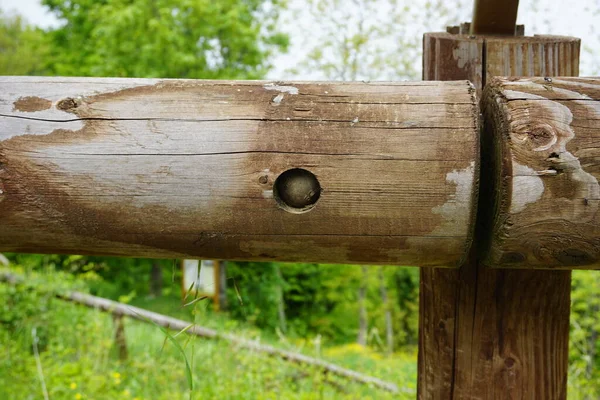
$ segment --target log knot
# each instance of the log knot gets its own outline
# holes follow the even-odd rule
[[[56,107],[60,110],[67,111],[78,107],[79,103],[76,99],[69,97],[64,99],[63,99],[58,102]]]
[[[536,151],[547,149],[554,144],[557,140],[557,133],[555,129],[550,125],[545,123],[541,123],[534,126],[528,134],[529,139],[534,146]]]

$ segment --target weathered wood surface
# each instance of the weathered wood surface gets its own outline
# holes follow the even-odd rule
[[[476,35],[457,35],[444,32],[425,34],[423,44],[423,80],[445,81],[450,80],[470,80],[476,87],[479,98],[487,77],[500,76],[579,76],[579,66],[580,39],[571,37],[542,35],[530,37],[525,36],[503,37]]]
[[[437,32],[433,33],[425,33],[423,39],[423,72],[422,76],[424,81],[451,81],[459,79],[470,80],[475,87],[478,95],[481,94],[483,78],[483,60],[484,38],[480,36],[459,35],[442,32]],[[464,78],[456,78],[460,76]]]
[[[532,37],[525,36],[505,37],[484,37],[485,43],[485,76],[489,78],[496,76],[509,76],[513,77],[532,76],[579,76],[579,56],[581,40],[573,37],[546,35],[536,35]]]
[[[3,77],[0,81],[0,251],[102,254],[130,256],[365,263],[456,266],[464,258],[470,243],[478,163],[478,108],[469,82],[345,83],[288,83],[123,79]],[[303,214],[284,211],[273,197],[273,182],[282,172],[299,167],[314,173],[323,191],[313,209]]]
[[[418,387],[418,399],[566,399],[567,383],[570,298],[570,271],[505,270],[485,268],[474,257],[460,269],[421,268]]]
[[[460,269],[421,268],[420,293],[418,399],[525,399],[566,400],[571,271],[506,270],[488,268],[480,262],[475,251]],[[511,57],[503,57],[506,49],[502,46],[485,46],[489,41],[502,39],[483,36],[476,37],[486,49],[485,59],[495,60],[493,65],[482,65],[484,52],[455,50],[465,46],[465,36],[457,36],[455,41],[447,40],[437,42],[437,54],[447,56],[436,58],[424,50],[424,79],[433,79],[427,71],[443,71],[447,65],[451,73],[443,75],[444,79],[470,79],[479,88],[498,71],[505,71],[504,61],[511,72],[518,65]],[[557,71],[565,71],[570,64],[569,74],[578,74],[579,52],[579,39],[568,38],[564,45],[548,46],[531,37],[532,45],[525,45],[527,58],[518,58],[523,65],[535,66],[522,69],[523,74],[534,73],[548,76]],[[488,184],[493,181],[482,162],[479,214],[489,211],[494,186]],[[506,37],[508,49],[518,50],[516,38]],[[482,148],[482,161],[487,160],[491,155]],[[483,138],[489,137],[488,129],[483,129]],[[477,232],[475,236],[476,242],[483,234]]]
[[[484,261],[494,266],[520,268],[600,268],[600,78],[533,78],[519,80],[509,79],[495,79],[486,87],[482,101],[486,122],[489,146],[496,151],[495,163],[490,172],[496,182],[495,205],[492,214],[496,221],[488,232],[492,233],[489,247]]]

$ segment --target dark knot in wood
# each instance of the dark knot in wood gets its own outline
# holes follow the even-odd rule
[[[67,98],[60,100],[57,104],[57,109],[61,110],[66,111],[76,108],[78,105],[76,100],[72,98]]]

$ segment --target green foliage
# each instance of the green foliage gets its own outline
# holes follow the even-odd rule
[[[598,377],[600,369],[600,273],[596,271],[574,271],[572,275],[570,348],[569,353],[569,374],[570,394],[577,393],[577,397],[571,397],[575,399],[589,400],[600,398],[600,381]]]
[[[52,269],[77,275],[87,276],[89,289],[92,294],[116,300],[123,301],[125,297],[149,296],[151,276],[150,272],[153,264],[157,264],[163,271],[162,275],[165,294],[170,294],[174,289],[179,295],[179,287],[170,284],[174,282],[181,282],[181,271],[177,260],[158,260],[138,258],[99,257],[75,255],[46,255],[7,253],[7,258],[16,264],[24,266],[28,271]]]
[[[441,0],[430,0],[421,2],[417,7],[406,1],[394,0],[312,0],[301,4],[302,11],[309,14],[307,25],[298,29],[299,40],[303,40],[302,47],[310,49],[298,66],[288,72],[302,76],[307,74],[331,80],[355,81],[360,80],[383,80],[418,79],[421,67],[422,39],[423,32],[443,30],[447,24],[456,24],[472,6],[472,2],[464,0],[449,2]],[[300,29],[311,30],[312,34],[302,38]]]
[[[21,17],[17,15],[5,15],[0,9],[0,73],[3,75],[39,75],[45,73],[44,62],[49,53],[48,45],[45,40],[43,32],[39,29],[27,25]]]
[[[67,290],[82,289],[86,287],[85,280],[90,279],[89,275],[81,278],[80,282],[75,283],[71,275],[59,273],[48,267],[43,273],[32,276],[26,281],[14,285],[0,284],[0,328],[9,335],[23,336],[27,345],[32,346],[31,338],[29,334],[32,328],[36,327],[39,340],[39,346],[42,350],[47,344],[50,331],[56,328],[57,321],[53,318],[53,313],[56,307],[54,296]],[[22,273],[24,268],[16,268],[13,272]],[[31,289],[33,284],[36,290]]]
[[[17,294],[22,303],[28,303],[28,323],[23,322],[20,331],[10,331],[0,324],[0,398],[8,400],[38,399],[41,394],[39,378],[31,348],[31,328],[41,326],[40,321],[52,321],[46,325],[46,344],[40,354],[42,369],[51,399],[180,399],[188,397],[188,383],[179,348],[183,349],[190,364],[194,388],[192,399],[278,399],[363,398],[368,399],[415,398],[416,355],[414,351],[384,358],[380,354],[354,345],[325,348],[323,352],[324,359],[398,384],[402,391],[398,397],[383,391],[324,374],[312,368],[302,367],[271,357],[241,349],[232,349],[228,343],[181,335],[172,335],[179,344],[165,343],[165,335],[153,325],[126,319],[125,326],[129,357],[127,361],[119,361],[114,346],[114,331],[110,315],[59,300],[50,301],[47,308],[39,308],[39,298],[27,298]],[[55,281],[50,273],[26,275],[26,284],[17,288],[33,294],[40,289],[49,296],[56,282],[60,291],[74,286],[81,290],[89,281],[80,276],[74,278],[62,273]],[[261,337],[260,332],[233,325],[222,316],[218,318],[200,308],[195,320],[198,324],[216,327],[222,330],[235,328],[236,334],[269,342],[268,337]],[[302,350],[291,343],[271,341],[270,344],[297,351]],[[0,302],[16,301],[15,294],[3,291]],[[303,346],[305,353],[313,355],[312,347]],[[8,285],[0,283],[0,288],[5,289]]]
[[[276,275],[275,263],[227,262],[227,281],[228,313],[235,320],[254,325],[272,335],[276,334],[280,325],[278,311],[280,287],[282,292],[288,329],[285,335],[289,338],[321,337],[327,344],[341,344],[355,341],[358,330],[358,290],[362,278],[361,267],[356,265],[346,265],[295,263],[280,264],[281,278]],[[57,270],[83,277],[91,294],[127,302],[137,306],[149,305],[158,312],[174,315],[183,319],[189,319],[194,315],[190,308],[181,308],[181,270],[178,262],[169,260],[53,255],[6,254],[12,262],[22,265],[29,271]],[[389,300],[387,307],[392,313],[395,347],[416,344],[418,323],[418,268],[384,267],[384,274]],[[374,348],[383,351],[385,326],[384,313],[386,309],[380,296],[380,284],[377,278],[377,267],[368,267],[367,305],[369,343]],[[149,293],[152,263],[158,263],[162,269],[163,297],[152,298]]]
[[[52,74],[67,76],[99,76],[185,78],[227,78],[248,79],[262,77],[269,68],[268,59],[274,52],[285,50],[288,38],[275,30],[280,6],[278,0],[269,1],[261,0],[135,0],[42,0],[63,23],[61,27],[48,32],[53,49],[49,65]]]
[[[227,276],[228,274],[227,286],[228,308],[230,313],[234,318],[247,321],[263,328],[267,328],[274,330],[277,326],[276,301],[274,288],[277,282],[272,264],[266,263],[242,262],[236,263],[227,262]]]
[[[331,343],[345,343],[355,341],[358,330],[358,309],[357,296],[362,277],[361,267],[357,265],[347,265],[292,263],[280,264],[281,280],[275,273],[274,264],[266,263],[227,262],[229,312],[234,318],[253,323],[262,329],[273,331],[279,326],[277,310],[278,304],[277,287],[281,285],[288,328],[288,336],[305,338],[319,335]],[[418,268],[384,267],[384,275],[390,301],[388,306],[392,313],[396,345],[415,344],[417,339],[418,317]],[[381,341],[380,334],[385,332],[384,313],[376,267],[368,267],[367,304],[368,323],[373,345],[379,348]]]
[[[397,7],[396,1],[355,0],[350,7],[344,0],[311,0],[307,8],[313,18],[319,22],[320,32],[318,44],[313,47],[306,58],[295,72],[297,73],[304,68],[309,71],[320,70],[327,79],[340,80],[384,80],[389,77],[406,78],[415,76],[414,64],[411,59],[397,53],[398,49],[417,48],[411,44],[405,28],[405,12],[408,7]],[[382,16],[385,20],[396,21],[392,23],[382,23]]]

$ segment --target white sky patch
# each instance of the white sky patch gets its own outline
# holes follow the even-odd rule
[[[17,13],[25,17],[25,18],[29,23],[43,28],[56,27],[61,25],[60,21],[51,13],[47,7],[41,5],[41,0],[0,0],[0,9],[5,13],[12,14]]]

